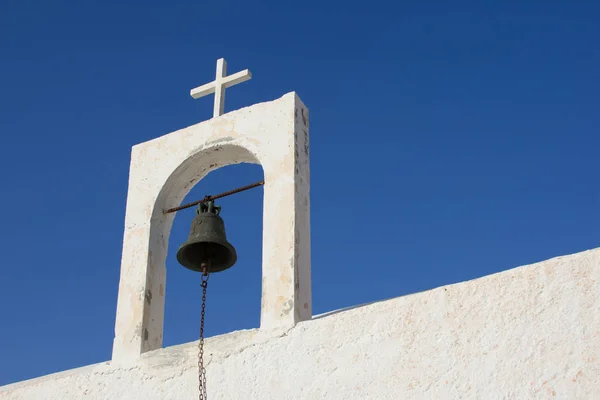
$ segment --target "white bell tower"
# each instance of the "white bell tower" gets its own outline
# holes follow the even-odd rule
[[[262,291],[260,330],[266,333],[292,327],[298,322],[312,318],[311,289],[310,219],[309,125],[308,109],[293,91],[274,101],[262,103],[223,114],[223,89],[251,78],[248,70],[226,77],[224,59],[217,62],[217,80],[190,92],[194,98],[215,92],[214,118],[134,146],[132,150],[113,352],[113,362],[133,363],[142,353],[162,347],[166,275],[165,260],[174,214],[163,211],[179,205],[194,185],[210,172],[224,166],[243,162],[260,164],[264,172]]]

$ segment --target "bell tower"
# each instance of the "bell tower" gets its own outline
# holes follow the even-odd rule
[[[222,59],[217,62],[217,79],[211,83],[192,90],[192,97],[215,93],[214,118],[136,145],[132,148],[119,287],[112,362],[134,363],[142,353],[162,347],[166,275],[165,263],[170,232],[175,213],[164,212],[178,206],[194,185],[210,172],[224,166],[243,162],[260,164],[264,172],[262,288],[260,331],[267,335],[274,334],[312,317],[310,242],[309,137],[308,110],[294,91],[274,100],[223,114],[224,89],[251,78],[248,70],[226,77],[225,63]]]

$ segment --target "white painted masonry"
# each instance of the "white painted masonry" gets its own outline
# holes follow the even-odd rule
[[[298,322],[310,319],[312,315],[310,263],[309,153],[308,130],[308,110],[295,93],[290,93],[275,101],[253,105],[192,126],[135,146],[132,151],[120,280],[112,360],[133,365],[142,353],[162,347],[166,275],[165,264],[169,236],[174,214],[164,214],[164,210],[178,206],[193,186],[209,172],[224,166],[243,162],[260,164],[263,168],[265,181],[264,185],[262,295],[260,329],[265,332],[289,329]]]
[[[240,331],[206,339],[204,354],[210,400],[363,399],[600,399],[600,248],[527,266],[462,283],[381,302],[313,317],[311,300],[308,111],[295,93],[290,93],[277,100],[241,109],[135,146],[132,153],[113,354],[111,361],[0,387],[0,400],[168,400],[193,399],[198,397],[197,342],[161,349],[166,278],[165,263],[168,240],[174,214],[164,214],[162,210],[178,206],[192,187],[210,171],[229,164],[245,162],[262,164],[265,177],[261,323],[259,329]]]
[[[314,318],[299,324],[276,337],[262,337],[260,330],[239,331],[207,339],[205,346],[208,396],[211,400],[364,399],[380,400],[399,399],[599,399],[600,386],[600,248],[557,258],[474,280]],[[8,400],[82,399],[103,400],[176,400],[197,398],[197,342],[144,353],[136,365],[124,366],[114,362],[107,362],[1,387],[0,398]]]

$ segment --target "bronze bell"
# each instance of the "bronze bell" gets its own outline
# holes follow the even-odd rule
[[[223,219],[219,215],[221,207],[214,205],[214,201],[210,200],[199,205],[197,213],[192,222],[191,227],[190,234],[187,241],[180,247],[177,253],[177,259],[180,264],[187,268],[198,272],[202,272],[206,269],[207,273],[219,272],[229,268],[234,265],[237,260],[237,254],[235,248],[227,241]]]

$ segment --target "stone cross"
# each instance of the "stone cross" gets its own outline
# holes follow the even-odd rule
[[[226,76],[227,64],[223,57],[217,60],[216,77],[215,81],[206,84],[193,89],[190,91],[190,95],[195,99],[197,99],[213,93],[215,93],[213,117],[221,116],[224,112],[225,89],[248,80],[252,77],[251,73],[248,69],[241,71],[229,76]]]

